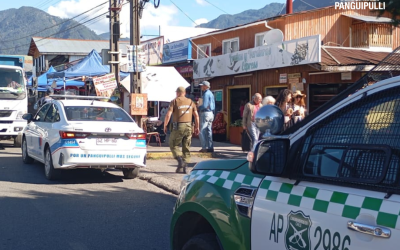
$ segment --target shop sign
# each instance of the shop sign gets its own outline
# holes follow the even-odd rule
[[[341,80],[352,80],[352,72],[342,72],[341,75]]]
[[[193,61],[193,75],[194,79],[209,77],[213,77],[229,75],[234,75],[259,70],[277,68],[315,63],[320,63],[321,61],[320,35],[316,35],[283,42],[240,51],[213,57],[199,59]]]
[[[164,37],[162,36],[157,38],[145,41],[140,43],[143,48],[143,50],[145,57],[145,61],[146,65],[150,66],[153,65],[157,65],[162,64],[163,52],[164,41]]]
[[[131,106],[130,104],[131,115],[147,115],[148,108],[147,107],[147,103],[148,99],[147,94],[137,94],[133,93],[135,94],[131,94]]]
[[[93,83],[95,87],[96,93],[97,96],[110,97],[111,97],[114,91],[117,87],[117,85],[116,78],[114,73],[110,73],[100,77],[93,77]]]
[[[178,41],[170,43],[164,44],[163,52],[163,56],[162,60],[163,64],[166,64],[174,62],[185,61],[192,58],[191,54],[192,50],[191,43],[189,39],[185,39],[185,40]]]
[[[176,70],[181,74],[192,73],[193,71],[193,67],[189,65],[188,66],[184,66],[176,67]]]
[[[287,79],[288,75],[286,73],[284,74],[280,74],[279,79],[279,83],[287,83]]]

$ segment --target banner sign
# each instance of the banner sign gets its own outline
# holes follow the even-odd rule
[[[166,44],[164,44],[163,53],[164,53],[163,58],[163,64],[166,64],[174,62],[184,61],[192,58],[192,54],[191,56],[192,50],[191,43],[189,39],[185,39],[185,40],[178,41]]]
[[[146,64],[146,60],[145,55],[143,51],[143,47],[141,45],[137,46],[133,45],[127,45],[127,61],[128,59],[127,68],[127,72],[136,72],[136,56],[138,56],[137,60],[138,66],[137,70],[139,71],[137,72],[142,72],[145,70]],[[137,52],[136,50],[137,48]]]
[[[139,43],[142,47],[144,53],[144,57],[145,63],[147,66],[156,65],[162,64],[163,60],[163,55],[164,37],[162,36],[157,38],[141,42]]]
[[[193,65],[193,78],[195,79],[209,77],[213,77],[239,74],[259,70],[277,68],[314,63],[320,63],[321,61],[320,35],[312,36],[268,45],[221,55],[202,59],[194,60]]]
[[[131,106],[130,104],[131,115],[147,115],[148,110],[147,109],[147,100],[148,102],[147,94],[131,94]]]
[[[94,84],[97,96],[110,97],[111,97],[114,91],[117,87],[117,84],[114,72],[100,77],[93,77],[93,84]]]
[[[189,73],[193,73],[193,67],[190,65],[186,65],[188,66],[179,66],[175,67],[177,71],[181,74]]]

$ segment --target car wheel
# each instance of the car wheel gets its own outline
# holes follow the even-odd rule
[[[200,234],[202,235],[197,235],[193,237],[183,246],[182,250],[222,250],[222,248],[219,243],[219,241],[216,235],[214,234]]]
[[[123,174],[126,179],[132,179],[136,178],[139,174],[139,168],[134,168],[130,169],[123,169]]]
[[[60,178],[61,174],[61,170],[57,169],[55,169],[53,165],[51,153],[50,148],[47,148],[45,152],[45,174],[46,178],[50,180],[54,180]]]
[[[28,154],[27,147],[27,143],[25,137],[23,138],[22,147],[22,159],[25,164],[30,164],[34,162],[34,159],[29,156]]]

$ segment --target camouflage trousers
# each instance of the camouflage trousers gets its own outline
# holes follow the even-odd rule
[[[190,161],[190,149],[192,134],[192,128],[191,123],[178,123],[178,126],[176,130],[172,130],[172,131],[169,138],[169,146],[174,158],[177,159],[178,157],[182,157],[182,158],[185,163],[189,163]],[[179,145],[182,144],[182,152],[179,152]]]

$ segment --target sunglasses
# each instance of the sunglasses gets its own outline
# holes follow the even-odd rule
[[[294,98],[302,98],[302,96],[297,96]]]

